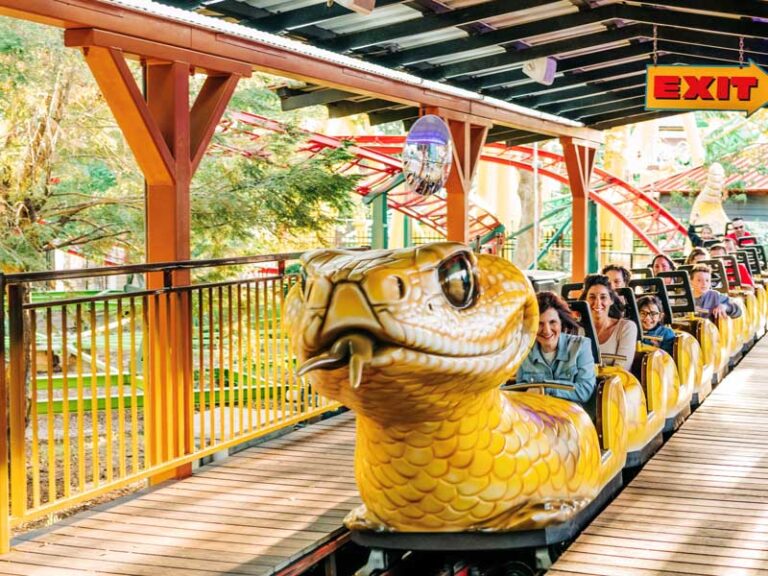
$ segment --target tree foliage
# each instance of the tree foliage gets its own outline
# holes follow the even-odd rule
[[[64,47],[60,30],[0,17],[0,262],[4,271],[31,270],[50,267],[49,255],[54,249],[77,250],[98,261],[117,247],[128,262],[144,259],[144,180],[130,151],[80,53]],[[310,159],[295,152],[302,139],[300,131],[293,129],[263,140],[265,153],[249,157],[221,152],[234,135],[217,133],[216,140],[224,146],[206,155],[192,183],[192,248],[194,257],[232,256],[278,248],[297,247],[296,239],[334,224],[349,213],[356,176],[338,174],[333,169],[349,155],[345,150],[330,151]],[[268,88],[275,78],[259,75],[242,82],[229,106],[280,119],[279,100]],[[194,78],[192,88],[200,86],[201,78]]]

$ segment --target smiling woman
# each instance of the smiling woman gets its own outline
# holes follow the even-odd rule
[[[610,281],[607,276],[596,274],[586,276],[581,299],[587,302],[595,328],[600,350],[606,365],[617,365],[621,366],[630,371],[633,363],[637,336],[637,327],[633,322],[622,318],[624,307],[615,291],[611,287]]]
[[[574,390],[545,388],[546,394],[585,404],[589,400],[594,391],[596,383],[594,363],[588,339],[566,332],[574,332],[579,328],[571,316],[571,312],[564,300],[552,292],[542,292],[536,295],[539,306],[539,319],[535,345],[521,366],[516,376],[517,382],[534,382],[551,381],[574,385]]]

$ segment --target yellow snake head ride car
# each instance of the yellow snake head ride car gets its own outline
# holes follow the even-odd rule
[[[566,520],[592,500],[606,481],[601,466],[601,452],[595,428],[581,406],[563,400],[530,392],[504,392],[498,387],[511,377],[528,353],[538,328],[538,307],[531,284],[513,264],[492,255],[476,255],[459,243],[440,243],[406,249],[369,251],[317,250],[303,256],[304,278],[290,290],[285,305],[286,324],[300,368],[319,393],[339,401],[357,412],[356,479],[364,505],[349,515],[346,522],[351,529],[417,532],[499,531],[535,528]],[[623,413],[623,397],[611,396],[610,402],[621,407],[612,413]],[[620,416],[611,421],[620,430]],[[614,450],[622,450],[621,441],[615,441]]]

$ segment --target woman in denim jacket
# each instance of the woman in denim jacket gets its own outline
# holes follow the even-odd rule
[[[573,319],[569,308],[565,301],[552,292],[540,292],[537,296],[539,307],[539,327],[533,348],[518,370],[516,378],[517,383],[528,382],[554,381],[575,386],[572,391],[550,388],[545,388],[545,392],[549,395],[585,404],[593,395],[596,384],[595,367],[590,341],[586,338],[568,333],[578,331],[578,325]]]

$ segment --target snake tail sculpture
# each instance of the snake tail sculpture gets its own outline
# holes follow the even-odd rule
[[[726,234],[726,225],[729,220],[723,206],[725,198],[725,186],[726,178],[724,168],[718,163],[713,163],[708,170],[706,183],[694,200],[689,219],[692,224],[702,225],[706,224],[710,226],[714,234],[719,235]]]
[[[503,391],[498,387],[513,375],[533,344],[538,325],[538,310],[534,292],[525,276],[509,262],[491,255],[476,255],[459,243],[439,243],[407,249],[358,252],[335,250],[312,251],[303,257],[303,280],[292,288],[286,300],[286,324],[303,373],[320,393],[343,403],[357,413],[355,469],[357,483],[364,505],[347,516],[346,523],[350,529],[410,532],[504,531],[538,528],[569,519],[593,500],[617,469],[605,471],[597,431],[585,411],[577,404],[532,392]],[[625,450],[626,440],[603,438],[603,442]],[[616,430],[623,430],[621,422],[613,422]],[[614,404],[625,399],[610,397]]]

